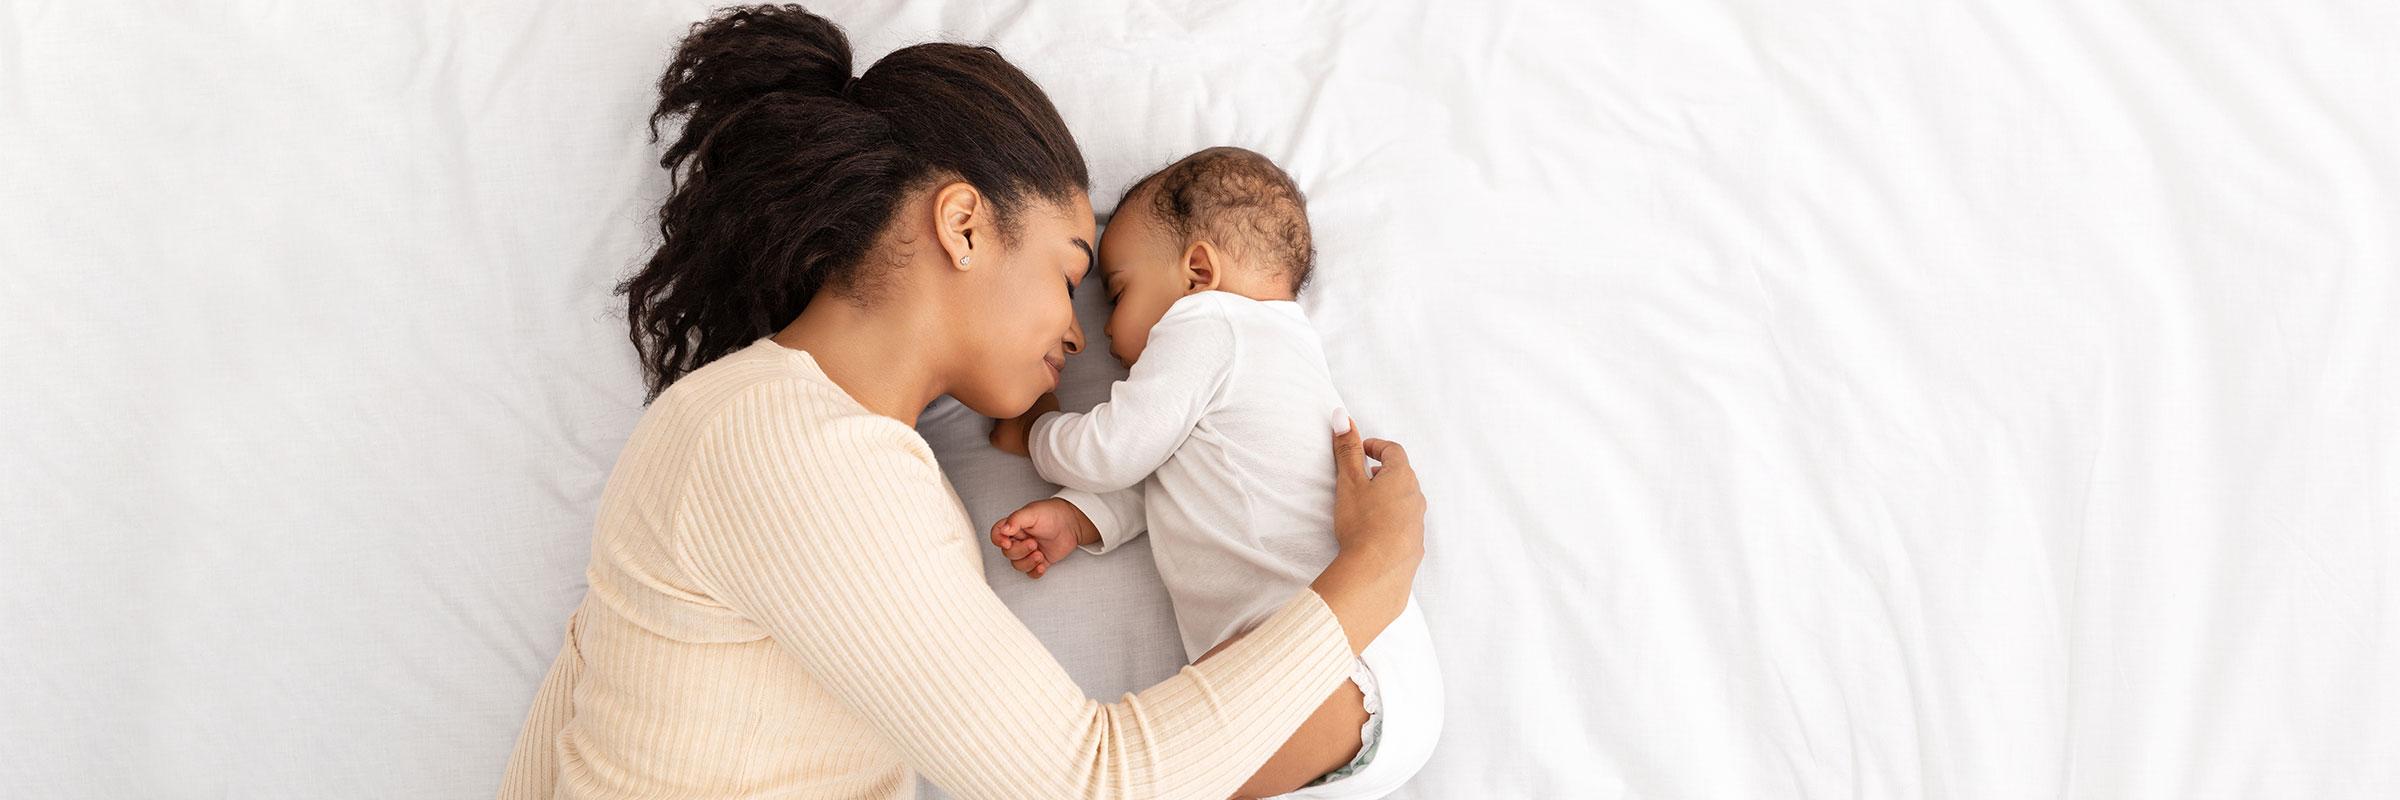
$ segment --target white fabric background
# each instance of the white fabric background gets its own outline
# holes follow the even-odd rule
[[[1284,160],[1311,196],[1323,263],[1307,306],[1358,419],[1413,450],[1433,505],[1420,594],[1450,678],[1448,733],[1411,797],[1882,798],[2390,797],[2400,794],[2400,419],[2400,49],[2400,12],[2388,3],[1209,2],[820,4],[872,56],[931,37],[993,43],[1049,89],[1088,152],[1102,209],[1137,174],[1204,144],[1246,144]],[[669,47],[706,5],[224,3],[207,8],[15,1],[0,16],[0,795],[15,797],[475,797],[489,794],[580,586],[598,490],[640,409],[636,371],[609,288],[644,253],[664,179],[640,130]],[[1099,697],[1141,685],[1173,638],[1139,550],[1066,565],[1038,586],[998,571],[994,582]],[[939,414],[927,426],[985,521],[1040,489]]]

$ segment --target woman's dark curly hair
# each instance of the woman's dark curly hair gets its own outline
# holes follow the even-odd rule
[[[853,78],[851,46],[839,26],[796,5],[730,7],[691,27],[659,83],[660,101],[649,121],[654,144],[662,122],[681,116],[683,126],[659,161],[671,175],[671,189],[658,214],[663,241],[646,265],[616,288],[626,297],[631,339],[643,362],[651,401],[682,375],[788,325],[822,289],[865,300],[888,265],[864,263],[906,194],[939,181],[962,180],[976,187],[993,206],[1004,238],[1014,238],[1012,215],[1026,197],[1065,202],[1089,188],[1086,164],[1070,132],[1041,88],[991,48],[930,42],[894,51]]]

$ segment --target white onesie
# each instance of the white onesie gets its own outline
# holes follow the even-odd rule
[[[1270,616],[1283,598],[1314,581],[1338,551],[1332,528],[1333,482],[1331,420],[1342,407],[1315,331],[1296,301],[1261,301],[1224,291],[1203,291],[1178,299],[1154,326],[1127,379],[1113,384],[1109,400],[1083,413],[1057,412],[1043,415],[1030,426],[1029,451],[1037,470],[1093,521],[1101,541],[1082,549],[1100,554],[1148,531],[1154,559],[1172,602],[1187,657],[1193,659]],[[1367,770],[1316,789],[1378,789],[1370,794],[1342,793],[1338,796],[1378,796],[1420,768],[1440,727],[1442,692],[1429,636],[1412,598],[1408,610],[1371,645],[1362,659],[1374,676],[1360,685],[1381,684],[1380,745],[1361,755]]]

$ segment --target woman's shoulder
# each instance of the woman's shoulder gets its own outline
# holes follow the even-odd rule
[[[887,547],[910,543],[947,546],[968,525],[929,445],[912,427],[861,406],[804,353],[770,342],[729,355],[688,375],[662,395],[658,403],[673,403],[664,424],[680,431],[681,479],[671,501],[675,540],[772,542],[789,547],[831,536],[870,535]],[[692,388],[670,399],[684,381],[693,381]],[[893,520],[914,520],[924,525],[893,524]]]
[[[678,380],[653,403],[652,413],[685,432],[690,444],[703,451],[758,451],[758,455],[781,459],[872,461],[894,457],[938,471],[930,447],[913,428],[864,408],[821,371],[806,353],[764,339],[701,367]]]
[[[653,410],[688,416],[705,416],[720,410],[736,396],[757,391],[759,387],[793,382],[806,383],[813,372],[820,377],[804,354],[779,345],[770,338],[761,338],[750,344],[694,369],[671,384],[652,404]]]

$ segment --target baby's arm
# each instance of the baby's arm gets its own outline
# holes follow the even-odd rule
[[[1054,412],[1041,415],[1029,428],[1028,451],[1042,477],[1056,484],[1096,494],[1133,487],[1165,462],[1210,408],[1228,372],[1235,345],[1230,327],[1213,306],[1189,303],[1169,313],[1152,328],[1148,344],[1126,379],[1112,385],[1110,399],[1083,413]]]
[[[1105,553],[1144,533],[1146,525],[1142,484],[1110,492],[1097,493],[1068,488],[1060,490],[1054,497],[1069,502],[1083,512],[1096,534],[1095,541],[1078,543],[1085,552],[1096,554]]]

